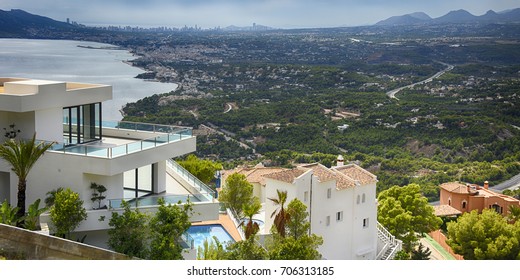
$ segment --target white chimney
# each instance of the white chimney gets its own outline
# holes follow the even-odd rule
[[[338,155],[337,160],[337,166],[339,167],[344,166],[344,159],[342,155]]]

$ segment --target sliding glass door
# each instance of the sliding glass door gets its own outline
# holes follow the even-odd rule
[[[70,145],[83,143],[100,140],[102,136],[101,120],[101,103],[95,103],[70,107],[66,107],[63,109],[64,133],[64,144]]]

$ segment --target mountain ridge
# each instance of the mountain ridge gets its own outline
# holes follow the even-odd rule
[[[57,31],[71,31],[77,29],[77,26],[64,22],[57,21],[48,17],[32,14],[19,9],[13,9],[9,11],[0,10],[0,37],[30,37],[40,33],[45,33],[50,30]]]
[[[424,12],[418,12],[397,16],[393,16],[378,22],[374,25],[379,26],[406,25],[426,24],[465,23],[490,23],[513,22],[520,22],[520,8],[517,8],[500,12],[496,12],[492,10],[487,11],[485,14],[478,16],[474,15],[463,9],[455,10],[451,11],[444,15],[436,18],[432,18]],[[416,15],[426,15],[421,17]]]

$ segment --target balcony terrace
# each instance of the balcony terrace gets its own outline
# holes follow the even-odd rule
[[[54,144],[50,150],[52,152],[58,152],[85,156],[106,158],[110,159],[142,151],[175,142],[192,137],[192,129],[187,127],[180,127],[132,122],[118,121],[102,121],[103,139],[82,144],[58,143]]]
[[[95,126],[96,130],[101,131],[99,139],[85,143],[78,144],[72,143],[56,142],[45,156],[57,162],[67,162],[72,166],[81,166],[84,173],[110,176],[143,166],[163,161],[169,158],[173,158],[196,151],[196,137],[192,135],[192,128],[118,121],[112,122],[102,121],[101,127]]]
[[[77,231],[105,230],[109,228],[108,222],[113,212],[122,213],[123,209],[121,207],[122,201],[128,202],[132,208],[138,208],[144,213],[152,213],[158,210],[159,205],[158,200],[162,197],[167,204],[175,204],[179,203],[183,204],[189,201],[193,204],[193,214],[191,218],[191,222],[196,222],[210,220],[218,220],[220,203],[215,198],[215,193],[212,189],[182,167],[173,160],[168,160],[167,165],[167,181],[166,191],[162,193],[146,195],[136,198],[131,197],[125,198],[107,198],[108,208],[87,210],[88,219],[82,222]],[[41,215],[41,221],[45,223],[50,223],[50,217],[48,212]]]

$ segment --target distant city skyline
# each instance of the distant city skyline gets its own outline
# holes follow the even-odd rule
[[[48,17],[60,21],[64,21],[68,18],[72,21],[91,26],[106,26],[111,25],[151,27],[165,26],[170,27],[197,26],[203,28],[226,27],[232,25],[241,26],[262,25],[278,28],[335,27],[344,26],[356,26],[371,25],[393,16],[398,16],[415,12],[424,12],[434,18],[442,16],[451,11],[463,9],[477,16],[484,14],[489,10],[497,12],[511,9],[520,8],[520,0],[444,0],[428,1],[406,0],[325,0],[321,1],[309,0],[166,0],[91,0],[87,1],[69,0],[3,0],[0,6],[1,10],[21,9],[31,13]]]

